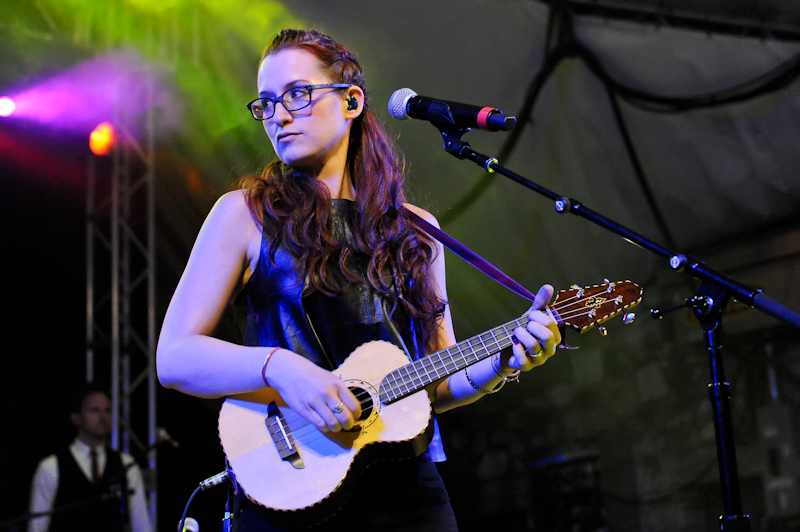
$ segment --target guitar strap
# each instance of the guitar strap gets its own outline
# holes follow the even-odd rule
[[[533,302],[535,298],[534,294],[482,257],[447,233],[429,223],[407,208],[403,206],[404,211],[417,226],[436,239],[458,256],[492,279],[518,295]]]

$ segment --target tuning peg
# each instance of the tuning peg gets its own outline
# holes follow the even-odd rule
[[[606,328],[601,326],[599,327],[598,328],[598,332],[603,336],[607,336],[608,332]]]
[[[631,312],[624,315],[622,319],[623,323],[627,325],[633,322],[636,316],[635,313]]]

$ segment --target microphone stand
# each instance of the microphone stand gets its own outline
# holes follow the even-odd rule
[[[758,290],[741,283],[708,267],[700,260],[668,249],[590,209],[577,200],[559,195],[501,166],[497,159],[475,152],[461,137],[471,129],[456,127],[448,109],[442,109],[436,118],[427,117],[443,135],[445,151],[458,158],[472,161],[490,173],[496,172],[554,201],[555,210],[559,213],[567,213],[579,216],[623,238],[629,242],[668,260],[671,269],[697,278],[701,282],[696,295],[678,308],[690,307],[704,332],[710,367],[709,398],[711,402],[724,513],[720,518],[720,530],[724,532],[750,532],[750,517],[743,512],[733,434],[733,427],[730,406],[730,384],[726,381],[723,363],[721,335],[723,310],[731,297],[777,319],[800,327],[800,314],[771,299]],[[674,308],[666,311],[653,311],[653,317],[657,318]]]

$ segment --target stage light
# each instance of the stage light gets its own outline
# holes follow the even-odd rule
[[[7,97],[0,97],[0,116],[4,117],[8,117],[14,112],[16,107],[15,102],[11,98]]]
[[[113,148],[116,141],[116,136],[114,128],[112,124],[108,122],[102,122],[91,132],[89,142],[91,151],[96,155],[101,156],[108,155]]]

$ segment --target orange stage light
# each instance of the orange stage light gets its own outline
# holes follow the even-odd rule
[[[91,151],[96,155],[101,156],[108,155],[114,147],[116,140],[116,136],[114,128],[112,124],[108,122],[102,122],[94,129],[90,135],[89,143]]]

